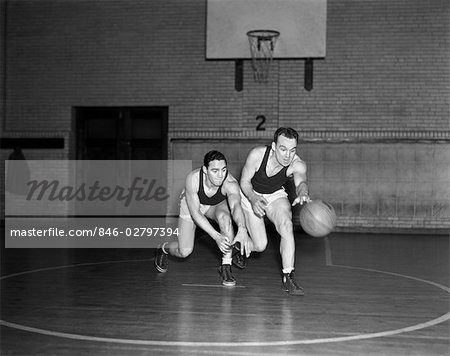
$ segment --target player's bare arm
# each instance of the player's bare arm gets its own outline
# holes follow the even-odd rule
[[[293,206],[300,203],[301,205],[306,202],[310,202],[308,187],[306,180],[307,178],[306,174],[307,170],[306,165],[297,155],[290,166],[287,173],[288,175],[293,174],[294,183],[295,187],[296,197],[291,205]]]
[[[264,156],[265,148],[264,146],[260,146],[255,148],[250,152],[248,156],[245,164],[242,171],[241,178],[240,182],[241,188],[244,194],[248,199],[252,205],[253,210],[255,214],[261,217],[265,215],[265,209],[267,202],[265,198],[255,192],[252,185],[251,180],[257,171],[261,163]]]
[[[189,174],[186,179],[186,185],[185,189],[186,195],[186,201],[191,215],[194,222],[210,236],[214,239],[222,252],[225,253],[231,248],[230,242],[227,237],[219,233],[211,224],[205,216],[200,210],[200,203],[198,195],[199,178],[198,171],[194,171]]]

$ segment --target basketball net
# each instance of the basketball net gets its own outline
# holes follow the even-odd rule
[[[269,73],[276,42],[280,34],[278,31],[270,30],[255,30],[247,32],[247,35],[249,40],[252,62],[251,62],[254,74],[254,80],[259,83],[265,83],[268,81]]]

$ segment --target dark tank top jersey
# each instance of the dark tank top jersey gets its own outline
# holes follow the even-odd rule
[[[222,194],[221,190],[222,188],[223,182],[220,186],[217,191],[213,196],[209,197],[205,194],[203,183],[203,173],[201,168],[199,171],[199,189],[198,194],[199,200],[202,205],[208,205],[212,206],[216,205],[220,203],[227,198],[226,197],[226,196]],[[224,182],[227,177],[228,173],[228,171],[224,180]]]
[[[268,177],[266,173],[266,168],[271,148],[269,145],[267,148],[260,166],[258,170],[254,175],[251,180],[252,185],[254,190],[258,193],[265,194],[269,194],[273,193],[281,188],[290,178],[286,176],[286,172],[289,167],[284,167],[276,174],[274,176]]]

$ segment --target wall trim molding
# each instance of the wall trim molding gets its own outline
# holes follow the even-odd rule
[[[438,218],[416,218],[406,217],[402,218],[398,217],[362,216],[338,216],[335,232],[390,232],[419,233],[450,234],[450,218],[446,217]],[[293,222],[296,229],[301,228],[300,221],[298,215],[293,215]]]
[[[307,142],[390,142],[394,143],[399,142],[417,142],[446,143],[450,142],[450,131],[434,130],[425,131],[377,130],[370,131],[354,130],[305,130],[299,132],[301,140]],[[265,131],[243,130],[235,130],[231,131],[227,130],[173,130],[169,131],[169,141],[180,140],[249,140],[272,139],[275,129],[271,129]]]
[[[9,131],[4,133],[0,137],[0,149],[4,149],[8,150],[15,147],[19,147],[23,149],[64,149],[68,141],[68,137],[67,132],[59,131],[38,132],[30,131],[15,131],[13,132]]]
[[[1,136],[0,139],[3,138],[48,138],[67,137],[69,131],[23,131],[19,130],[17,131],[4,131]]]

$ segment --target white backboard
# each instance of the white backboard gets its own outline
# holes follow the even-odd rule
[[[324,58],[326,53],[326,34],[327,0],[207,0],[206,59],[251,59],[247,32],[251,30],[275,30],[281,33],[276,43],[274,54],[274,58]]]

